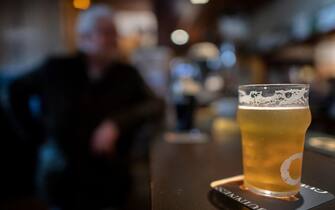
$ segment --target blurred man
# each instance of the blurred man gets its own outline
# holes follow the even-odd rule
[[[44,122],[48,146],[44,146],[44,150],[41,154],[41,161],[38,173],[38,192],[47,199],[50,204],[67,209],[100,209],[110,206],[118,208],[122,207],[126,194],[127,184],[129,184],[127,159],[132,140],[141,126],[148,122],[156,122],[163,115],[163,102],[158,100],[145,84],[136,69],[131,66],[115,61],[117,57],[117,35],[113,19],[113,14],[109,8],[103,5],[96,5],[80,14],[77,23],[78,45],[79,53],[72,57],[51,58],[46,61],[37,69],[15,81],[11,87],[11,100],[13,109],[20,126],[29,133],[29,124],[31,117],[29,110],[29,99],[33,96],[40,98],[42,114],[40,119]]]

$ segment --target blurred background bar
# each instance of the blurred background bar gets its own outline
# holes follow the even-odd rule
[[[51,56],[73,55],[77,53],[76,23],[79,13],[88,10],[98,3],[110,6],[113,12],[118,36],[117,43],[120,61],[133,65],[158,98],[163,99],[166,105],[163,133],[169,136],[169,142],[177,141],[188,134],[198,142],[217,141],[223,143],[232,136],[239,136],[239,128],[235,118],[238,103],[237,98],[238,85],[256,83],[310,83],[310,106],[313,120],[306,138],[306,147],[328,156],[335,157],[335,0],[108,0],[1,0],[0,8],[0,101],[9,125],[16,121],[10,112],[11,108],[8,90],[12,81],[25,74]],[[149,199],[148,144],[157,139],[148,134],[154,133],[153,128],[148,128],[143,134],[142,140],[136,141],[133,147],[131,166],[134,183],[128,209],[149,209]],[[30,98],[30,111],[37,116],[42,108],[38,98]],[[147,140],[147,136],[152,137],[152,141]]]

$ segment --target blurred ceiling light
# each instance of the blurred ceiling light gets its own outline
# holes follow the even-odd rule
[[[333,30],[335,27],[335,12],[334,14],[335,8],[335,4],[331,4],[333,5],[328,5],[320,10],[315,19],[316,19],[316,29],[321,32],[327,32]]]
[[[225,42],[224,44],[223,42],[220,46],[220,51],[223,51],[221,52],[228,50],[235,52],[235,47],[233,43]]]
[[[85,10],[89,8],[91,4],[90,0],[73,0],[73,5],[76,9]]]
[[[321,76],[326,78],[335,77],[335,38],[333,38],[328,40],[322,41],[316,45],[315,50],[314,59],[315,57],[315,64],[317,69],[321,75]]]
[[[248,39],[250,31],[249,23],[248,23],[247,19],[242,16],[236,16],[224,16],[218,19],[218,29],[220,34],[225,40],[238,41],[245,41]]]
[[[218,91],[222,89],[224,84],[224,79],[223,81],[222,77],[218,76],[209,76],[205,81],[204,85],[205,89],[209,90],[207,91],[211,91],[213,92]]]
[[[192,58],[200,60],[211,60],[216,59],[219,55],[219,51],[215,44],[208,42],[201,42],[203,43],[198,43],[193,45],[190,49],[189,53]]]
[[[177,45],[183,45],[187,43],[189,39],[189,35],[185,30],[179,29],[177,30],[176,30],[172,32],[170,37],[172,42]]]
[[[205,4],[209,2],[209,0],[190,0],[192,4]]]
[[[227,50],[225,52],[224,50],[220,56],[221,60],[221,61],[224,66],[229,68],[234,66],[236,62],[236,56],[234,52],[235,51]]]

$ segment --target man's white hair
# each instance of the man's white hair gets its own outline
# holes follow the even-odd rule
[[[112,9],[108,6],[104,4],[96,4],[87,10],[80,12],[78,18],[77,17],[76,29],[77,35],[83,35],[91,33],[94,30],[99,19],[104,18],[113,18],[113,14]]]

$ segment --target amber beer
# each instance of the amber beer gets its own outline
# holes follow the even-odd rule
[[[277,197],[285,197],[295,195],[300,189],[300,181],[302,166],[302,160],[304,145],[305,133],[311,121],[311,116],[308,104],[304,105],[299,104],[291,106],[280,106],[274,105],[270,106],[254,105],[252,102],[251,105],[245,104],[239,105],[238,114],[238,121],[240,126],[242,137],[243,153],[244,185],[252,191],[263,195]],[[255,102],[255,99],[250,101]]]

